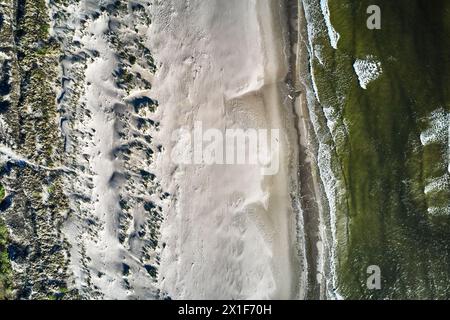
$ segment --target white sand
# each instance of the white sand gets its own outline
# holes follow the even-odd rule
[[[296,250],[295,231],[296,219],[291,203],[289,165],[296,153],[296,141],[291,135],[291,113],[285,89],[284,78],[287,72],[286,49],[280,19],[280,2],[267,0],[249,1],[236,0],[186,1],[160,1],[154,5],[153,25],[149,37],[155,59],[160,65],[153,83],[152,93],[159,102],[161,129],[157,138],[165,147],[165,153],[158,159],[160,175],[164,177],[164,186],[173,196],[172,206],[165,214],[161,241],[166,244],[161,256],[159,287],[173,298],[215,299],[222,298],[297,298],[298,277],[294,260]],[[170,155],[175,142],[169,141],[173,131],[183,126],[192,128],[195,121],[202,121],[204,128],[269,128],[280,129],[281,145],[280,172],[273,176],[262,176],[258,165],[194,165],[178,166],[171,162]]]

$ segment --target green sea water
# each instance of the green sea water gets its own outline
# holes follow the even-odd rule
[[[323,123],[326,113],[331,114],[339,130],[333,143],[333,170],[342,184],[340,196],[336,210],[336,257],[337,289],[344,298],[396,299],[401,298],[450,298],[450,189],[448,184],[450,99],[450,0],[329,0],[330,19],[333,27],[340,36],[336,49],[332,48],[325,23],[315,21],[321,28],[311,42],[317,53],[310,60],[320,102],[319,117]],[[353,65],[357,59],[378,61],[382,72],[380,76],[368,83],[366,90],[361,87]],[[369,5],[378,5],[381,10],[381,30],[368,30],[366,23],[370,15],[366,11]],[[370,265],[379,266],[381,271],[381,289],[369,289],[366,284],[368,276],[367,269]],[[310,19],[324,19],[319,1],[305,1],[310,4],[309,13]]]

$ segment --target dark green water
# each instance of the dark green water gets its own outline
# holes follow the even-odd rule
[[[440,178],[444,180],[448,177],[448,127],[450,107],[450,1],[404,0],[330,0],[331,23],[340,35],[337,50],[331,47],[327,32],[319,32],[313,42],[321,50],[323,65],[316,59],[312,60],[321,106],[334,108],[336,120],[344,132],[336,145],[333,162],[334,170],[345,186],[337,208],[337,275],[339,292],[346,298],[450,298],[450,191],[448,184],[424,193],[425,187]],[[379,78],[369,83],[366,91],[360,87],[353,65],[356,59],[363,59],[370,55],[381,64],[382,73]],[[381,30],[370,30],[366,27],[367,7],[374,4],[381,8]],[[433,112],[438,113],[441,127],[436,139],[424,146],[421,142],[420,135],[434,125],[430,118]],[[378,265],[381,270],[381,290],[369,290],[366,285],[368,265]],[[310,15],[320,18],[320,6]]]

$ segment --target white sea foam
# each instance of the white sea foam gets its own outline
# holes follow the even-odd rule
[[[310,58],[310,74],[311,88],[307,85],[307,96],[309,113],[318,144],[318,148],[317,162],[329,209],[329,215],[328,220],[321,211],[321,219],[320,233],[323,245],[326,250],[322,250],[322,255],[319,259],[318,266],[322,268],[321,272],[326,276],[327,286],[327,297],[337,299],[343,299],[337,289],[337,284],[336,263],[337,259],[336,252],[337,239],[336,232],[337,222],[336,213],[338,202],[345,192],[345,187],[334,174],[332,166],[333,148],[328,137],[327,130],[336,142],[341,135],[345,133],[345,128],[341,128],[343,125],[338,125],[335,110],[326,107],[323,111],[325,115],[327,123],[326,129],[320,124],[318,116],[321,112],[315,108],[317,100],[320,104],[319,93],[314,74],[313,62],[312,59],[317,58],[321,64],[327,63],[322,58],[322,54],[315,52],[314,41],[318,34],[322,32],[323,28],[321,20],[317,11],[319,5],[318,1],[310,0],[303,0],[308,36],[308,50]],[[339,36],[332,27],[329,17],[328,1],[320,1],[321,14],[325,17],[325,23],[332,46],[336,49]],[[325,264],[329,269],[329,274],[325,273]]]
[[[429,128],[424,131],[420,134],[420,139],[423,146],[433,143],[445,143],[449,138],[450,132],[449,134],[450,113],[446,112],[443,108],[439,108],[431,113],[429,117],[429,121],[430,125]]]
[[[424,147],[431,144],[439,144],[445,146],[444,158],[442,160],[447,162],[447,173],[440,177],[436,177],[430,180],[424,189],[424,193],[428,196],[433,197],[433,194],[442,191],[450,190],[450,113],[446,111],[442,108],[438,108],[431,113],[428,118],[429,127],[420,134],[420,141]],[[428,208],[428,213],[433,216],[448,215],[450,214],[450,205],[446,207],[438,206],[434,205]]]
[[[364,59],[356,59],[353,65],[356,74],[357,74],[360,86],[364,89],[367,89],[367,85],[371,82],[377,79],[382,73],[381,63],[372,56],[368,56]]]
[[[331,133],[335,132],[337,125],[338,125],[337,122],[334,108],[330,107],[323,107],[324,114],[327,119],[327,125]]]
[[[337,45],[340,37],[339,33],[335,30],[331,22],[330,16],[330,12],[328,4],[328,0],[321,0],[320,2],[322,13],[325,19],[325,21],[327,28],[328,34],[330,41],[331,46],[335,49],[337,49]]]
[[[450,206],[446,206],[448,207],[429,207],[427,210],[428,214],[429,214],[432,216],[441,216],[450,215]]]
[[[325,141],[325,136],[321,135],[320,132],[321,127],[316,113],[319,112],[313,108],[314,104],[311,100],[308,104],[311,120],[318,139],[318,147],[317,162],[320,174],[320,178],[324,187],[329,209],[329,224],[326,220],[322,212],[320,218],[322,222],[320,228],[321,238],[325,246],[329,251],[329,262],[331,273],[330,285],[334,288],[337,287],[336,264],[336,248],[337,240],[336,236],[337,232],[336,228],[337,224],[336,216],[338,199],[341,197],[344,187],[334,174],[332,166],[332,146]],[[327,293],[332,297],[339,298],[337,291],[331,292]],[[325,267],[325,261],[319,262],[319,266]],[[327,226],[330,226],[330,241],[328,235]],[[325,269],[323,269],[321,273],[325,274]],[[326,258],[324,257],[319,259],[322,260]]]
[[[312,63],[310,67],[311,80],[313,88],[314,94],[318,102],[320,102],[319,93],[319,91],[316,82],[314,73],[314,69],[312,65]]]
[[[429,183],[425,186],[424,191],[425,194],[429,194],[431,192],[437,192],[441,191],[448,190],[450,189],[450,177],[447,173],[443,176],[438,178],[432,179],[430,183]]]
[[[446,111],[442,108],[439,108],[431,113],[428,120],[429,122],[429,127],[420,134],[420,140],[423,146],[434,143],[440,143],[446,145],[446,151],[445,160],[448,164],[447,169],[450,174],[450,113]]]
[[[322,46],[320,45],[315,45],[314,48],[314,54],[317,59],[321,65],[324,65],[324,60],[322,52]]]

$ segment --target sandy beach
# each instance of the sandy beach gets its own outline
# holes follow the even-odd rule
[[[290,46],[287,37],[287,27],[283,19],[284,7],[278,1],[216,1],[166,2],[154,6],[156,16],[150,38],[156,59],[160,64],[152,91],[160,105],[161,130],[158,137],[166,149],[159,161],[159,169],[165,186],[174,197],[161,229],[161,242],[165,244],[162,251],[159,283],[160,289],[174,298],[215,299],[287,299],[300,297],[301,276],[297,236],[298,209],[293,206],[297,187],[295,181],[298,159],[297,140],[293,110],[286,79]],[[196,121],[202,121],[203,127],[224,130],[228,128],[259,128],[280,130],[280,171],[274,176],[262,176],[259,165],[175,165],[169,157],[177,142],[169,140],[173,131],[181,127],[192,128]]]

